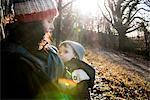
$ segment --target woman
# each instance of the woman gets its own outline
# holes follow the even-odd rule
[[[53,22],[58,13],[55,0],[13,0],[13,4],[15,13],[15,19],[16,21],[10,25],[7,26],[7,30],[9,34],[7,38],[1,42],[2,58],[2,98],[6,99],[27,98],[46,98],[56,100],[63,97],[54,83],[57,79],[57,78],[61,76],[63,67],[60,63],[60,67],[51,67],[48,63],[50,57],[49,53],[45,52],[45,47],[49,44],[51,43],[51,32],[53,29]]]

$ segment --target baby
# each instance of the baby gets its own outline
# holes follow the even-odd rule
[[[60,44],[59,49],[60,56],[64,63],[65,69],[64,73],[64,77],[65,79],[69,79],[76,83],[75,87],[70,89],[69,95],[72,95],[74,99],[79,100],[77,99],[84,100],[90,100],[90,95],[88,89],[88,88],[92,88],[94,84],[95,75],[95,71],[91,66],[84,62],[82,60],[85,53],[85,50],[83,46],[79,43],[74,41],[73,41],[68,40],[64,41]]]

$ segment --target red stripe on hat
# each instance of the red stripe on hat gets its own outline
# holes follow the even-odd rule
[[[58,13],[57,9],[50,9],[46,11],[36,12],[31,14],[27,14],[23,15],[24,14],[16,15],[15,18],[18,19],[19,22],[28,22],[39,21],[43,20],[47,18],[54,17],[58,15]]]

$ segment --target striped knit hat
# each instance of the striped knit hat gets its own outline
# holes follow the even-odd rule
[[[57,16],[58,16],[58,14],[57,5],[55,0],[13,0],[14,8],[15,16],[17,20],[18,18],[18,21],[23,22],[28,22],[39,21],[43,20],[47,18],[53,18]]]

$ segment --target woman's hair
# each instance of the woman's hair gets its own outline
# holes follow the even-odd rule
[[[38,45],[38,43],[42,38],[44,34],[44,32],[43,27],[41,22],[37,22],[25,23],[20,23],[16,22],[14,23],[6,26],[6,30],[8,33],[8,37],[10,41],[20,44],[27,46],[32,48]]]

